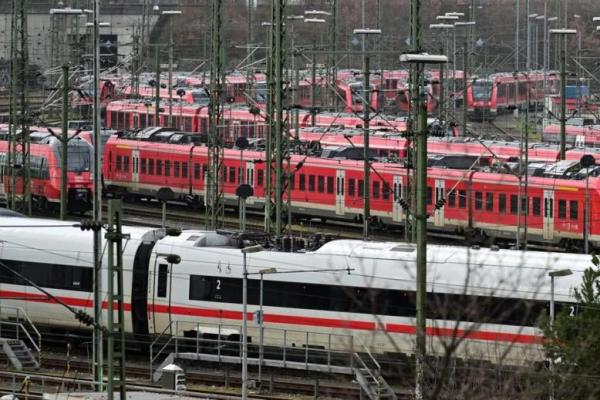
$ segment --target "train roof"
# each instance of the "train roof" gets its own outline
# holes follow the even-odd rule
[[[584,268],[593,266],[588,255],[527,251],[481,249],[453,246],[429,245],[427,252],[428,278],[428,291],[489,295],[501,297],[548,299],[550,279],[548,275],[549,271],[570,268],[574,274],[557,280],[555,296],[558,301],[572,301],[573,288],[579,286]],[[325,244],[316,251],[291,253],[268,249],[247,256],[248,270],[253,275],[260,270],[272,267],[283,273],[266,274],[264,279],[276,281],[291,281],[356,286],[368,285],[377,288],[392,288],[414,290],[416,273],[416,247],[412,244],[393,242],[376,242],[353,240],[335,240]],[[190,271],[211,270],[219,265],[227,265],[232,276],[241,276],[242,254],[240,246],[231,245],[227,240],[207,231],[185,231],[178,237],[168,237],[161,240],[155,248],[155,254],[178,254],[182,261],[176,268],[190,268]],[[195,243],[204,240],[215,240],[215,245]]]
[[[76,264],[91,265],[93,250],[93,235],[91,231],[82,231],[77,223],[57,220],[32,218],[9,217],[0,215],[0,242],[5,247],[10,247],[21,254],[23,259],[42,255],[54,259],[56,263],[69,265]],[[130,235],[130,239],[124,240],[124,249],[127,254],[135,253],[137,249],[136,243],[145,242],[153,242],[164,236],[163,231],[155,228],[123,226],[123,233]],[[104,235],[102,235],[102,241],[105,241]]]

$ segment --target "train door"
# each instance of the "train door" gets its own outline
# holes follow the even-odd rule
[[[445,193],[445,184],[444,180],[439,180],[439,179],[435,181],[435,201],[434,205],[441,200],[444,199]],[[434,226],[444,226],[444,206],[434,210]]]
[[[554,190],[544,190],[544,208],[543,231],[543,238],[549,240],[553,240],[554,226]]]
[[[152,323],[155,333],[163,332],[167,326],[169,326],[171,322],[171,295],[172,271],[170,271],[173,265],[169,265],[166,260],[155,257],[154,266],[152,288],[152,308],[153,312],[152,319]]]
[[[341,170],[336,170],[336,181],[337,185],[336,190],[336,215],[344,215],[345,209],[345,203],[344,199],[345,191],[345,171]]]
[[[136,191],[139,189],[139,150],[132,150],[132,182],[133,190]]]
[[[402,176],[394,176],[393,179],[393,221],[398,222],[403,221],[403,210],[402,206],[400,202],[402,198]]]
[[[5,182],[8,182],[8,177],[6,176],[8,171],[7,168],[7,157],[6,153],[0,153],[0,200],[5,201],[7,200],[7,195],[5,186]]]
[[[254,178],[255,166],[254,162],[250,161],[248,161],[246,165],[246,168],[245,183],[249,185],[254,189]],[[253,204],[254,202],[255,196],[251,196],[246,199],[246,204]]]

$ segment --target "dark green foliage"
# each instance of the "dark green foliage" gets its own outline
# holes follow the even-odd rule
[[[585,270],[580,288],[575,289],[575,297],[578,303],[576,312],[568,307],[557,314],[553,333],[547,318],[541,323],[548,340],[545,346],[545,353],[549,360],[554,360],[554,375],[556,398],[565,399],[596,399],[600,397],[600,261],[595,254],[592,259],[594,266]]]

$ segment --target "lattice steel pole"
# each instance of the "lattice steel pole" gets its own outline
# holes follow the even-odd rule
[[[224,216],[223,181],[222,169],[223,157],[223,147],[222,136],[220,131],[222,115],[223,71],[222,13],[222,0],[212,0],[212,6],[211,39],[212,37],[210,72],[209,134],[208,147],[208,171],[206,183],[207,187],[206,194],[207,198],[206,207],[206,229],[216,229],[222,225]]]
[[[275,183],[274,201],[275,205],[275,235],[276,241],[280,242],[284,228],[287,224],[288,219],[286,214],[290,211],[286,206],[284,195],[286,191],[286,185],[289,169],[284,165],[284,161],[287,157],[287,137],[285,133],[287,126],[283,108],[284,90],[284,75],[285,55],[283,47],[285,36],[285,6],[286,0],[274,0],[273,5],[273,18],[272,41],[273,52],[272,59],[273,64],[272,73],[274,77],[274,86],[272,116],[274,123],[273,137],[274,146],[273,159],[274,163],[270,163],[274,169]]]
[[[30,150],[29,121],[27,98],[26,73],[28,61],[27,27],[26,0],[12,0],[11,50],[11,83],[12,87],[11,94],[11,125],[12,131],[10,135],[12,142],[11,189],[11,199],[12,209],[16,207],[17,199],[16,195],[17,181],[16,169],[20,170],[20,176],[22,185],[21,204],[22,211],[27,215],[31,214]],[[17,135],[17,126],[20,126],[20,131]]]

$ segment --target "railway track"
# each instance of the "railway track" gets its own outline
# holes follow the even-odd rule
[[[363,239],[362,224],[332,220],[324,221],[312,219],[308,219],[300,223],[293,224],[290,231],[297,236],[309,235],[317,233],[350,239]],[[125,222],[134,225],[161,226],[162,211],[159,202],[147,202],[145,203],[124,203],[123,207]],[[189,229],[198,229],[204,227],[205,222],[202,210],[192,211],[188,206],[169,204],[167,212],[167,224]],[[397,241],[403,238],[403,234],[398,230],[382,230],[374,229],[370,236],[372,240],[388,241]],[[246,227],[250,230],[262,231],[264,227],[264,216],[259,213],[247,212]],[[224,228],[238,230],[240,225],[236,212],[228,212],[224,220]]]
[[[28,376],[33,387],[33,396],[39,394],[41,399],[41,391],[36,392],[35,389],[41,389],[46,392],[56,392],[60,390],[67,392],[77,390],[85,391],[92,389],[92,382],[89,374],[91,367],[88,362],[79,360],[68,360],[63,357],[45,357],[42,364],[43,371],[20,373],[5,371],[0,372],[0,383],[14,383],[13,376]],[[279,376],[272,376],[263,383],[264,388],[262,392],[251,392],[250,399],[275,400],[311,398],[318,397],[328,399],[340,399],[357,400],[362,398],[358,386],[348,383],[337,384],[310,382],[303,382]],[[241,384],[240,376],[228,374],[225,369],[222,374],[214,372],[187,371],[186,376],[187,392],[210,399],[230,399],[239,398],[237,392]],[[159,391],[164,390],[159,386],[148,381],[149,369],[138,365],[129,365],[127,369],[128,386],[133,390]],[[410,390],[396,392],[399,399],[410,399]],[[1,385],[0,392],[8,390],[6,386]]]

